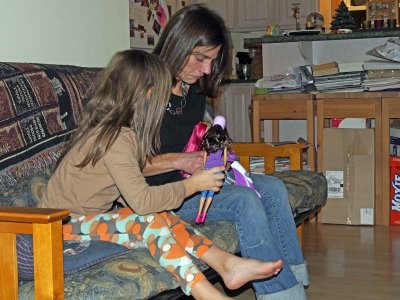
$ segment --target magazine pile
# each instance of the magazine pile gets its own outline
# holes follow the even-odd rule
[[[331,61],[325,63],[312,65],[312,73],[314,81],[314,86],[318,92],[356,92],[364,90],[362,83],[365,78],[365,72],[363,69],[362,62],[342,63],[338,63],[335,61]]]
[[[366,78],[363,83],[363,85],[366,91],[393,91],[400,90],[400,37],[389,38],[385,44],[374,48],[366,53],[374,57],[374,59],[364,62],[363,67],[366,72]]]

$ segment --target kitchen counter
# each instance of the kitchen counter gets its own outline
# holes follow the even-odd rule
[[[336,40],[359,39],[379,38],[400,36],[400,28],[383,28],[381,29],[374,29],[358,30],[348,34],[324,34],[302,35],[280,36],[267,36],[267,35],[257,38],[248,38],[244,39],[244,48],[260,48],[262,44],[294,42],[307,41],[321,41]]]
[[[259,79],[250,79],[246,80],[242,79],[223,79],[221,83],[222,85],[226,84],[241,83],[254,83]]]
[[[391,29],[385,28],[383,29],[370,29],[357,31],[347,34],[325,34],[293,36],[284,36],[276,37],[268,36],[257,39],[245,39],[247,47],[262,47],[263,75],[264,77],[269,75],[280,74],[301,65],[311,65],[325,63],[332,61],[339,63],[361,62],[371,60],[375,58],[367,53],[371,50],[386,43],[389,37],[400,37],[400,28]]]

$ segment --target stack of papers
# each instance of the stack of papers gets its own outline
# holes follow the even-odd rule
[[[365,77],[365,71],[356,71],[354,72],[349,72],[339,73],[332,75],[320,76],[314,77],[314,84],[316,88],[319,92],[356,92],[365,90],[362,84]]]
[[[367,91],[381,91],[400,90],[400,62],[391,61],[387,60],[371,60],[365,62],[363,66],[366,71],[367,69],[367,78],[364,80],[363,85]]]
[[[293,92],[297,92],[301,90],[301,83],[297,77],[293,74],[278,74],[275,75],[264,77],[258,80],[254,85],[258,88],[262,88],[267,89],[269,93],[275,93],[279,92],[282,93]]]
[[[376,91],[395,90],[400,89],[400,77],[393,77],[395,78],[390,78],[372,79],[368,79],[364,80],[363,84],[367,91]]]
[[[251,173],[260,174],[265,174],[264,170],[264,166],[265,162],[263,157],[251,157],[250,160],[250,171]],[[276,158],[275,163],[275,172],[279,172],[283,171],[290,170],[290,159],[288,158]],[[310,170],[309,165],[308,167],[307,162],[303,161],[303,170]]]
[[[265,163],[263,157],[251,157],[250,160],[250,171],[251,173],[260,174],[264,174],[264,167]],[[275,171],[278,172],[286,170],[290,170],[290,162],[289,158],[277,158],[275,161]]]
[[[364,70],[399,70],[400,68],[400,62],[396,62],[387,60],[370,60],[365,62],[364,62],[363,66]]]

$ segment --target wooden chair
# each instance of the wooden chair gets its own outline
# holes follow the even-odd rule
[[[302,170],[302,150],[308,148],[307,145],[298,143],[277,145],[274,145],[266,143],[233,143],[233,149],[238,156],[239,156],[240,162],[246,170],[250,170],[250,157],[263,157],[265,162],[264,167],[265,174],[270,174],[275,172],[275,162],[276,158],[286,157],[290,159],[290,170]]]
[[[54,209],[7,207],[1,206],[0,212],[0,299],[18,299],[18,278],[17,265],[16,234],[32,234],[33,238],[34,264],[35,290],[35,299],[64,299],[64,284],[63,267],[62,220],[70,214],[69,210]]]
[[[250,157],[264,157],[264,170],[265,174],[270,174],[275,172],[275,162],[276,158],[288,157],[290,161],[290,170],[302,170],[302,154],[303,150],[308,148],[308,145],[299,143],[289,144],[275,145],[263,143],[234,143],[232,148],[239,157],[240,162],[246,170],[250,170]],[[309,217],[305,218],[299,218],[295,220],[297,233],[300,244],[301,247],[303,243],[303,230],[305,222]]]

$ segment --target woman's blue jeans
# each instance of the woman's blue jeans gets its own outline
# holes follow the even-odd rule
[[[283,260],[283,267],[281,272],[276,276],[265,280],[253,282],[254,287],[258,295],[278,293],[292,288],[300,283],[308,285],[308,275],[296,232],[296,228],[288,199],[287,191],[282,181],[276,177],[252,174],[253,183],[261,195],[261,200],[251,188],[234,185],[224,185],[220,192],[216,193],[207,214],[207,220],[229,220],[235,223],[240,243],[241,256],[249,258],[253,258],[265,261]],[[193,221],[196,217],[199,203],[200,195],[196,195],[186,201],[177,212],[184,220]],[[291,270],[298,271],[296,275]]]

